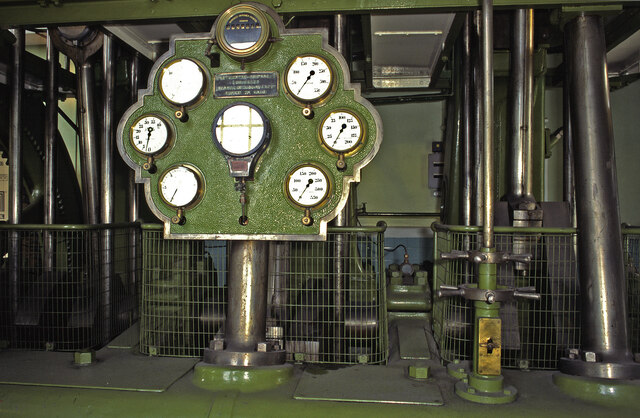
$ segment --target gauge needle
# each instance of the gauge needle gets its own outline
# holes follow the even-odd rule
[[[148,129],[147,127],[148,135],[146,146],[146,149],[148,149],[148,145],[153,131],[154,130],[153,127],[149,127]]]
[[[313,179],[309,179],[307,184],[305,188],[301,193],[298,199],[299,200],[301,199],[303,194],[305,193],[309,186],[313,183]]]
[[[301,91],[313,75],[315,75],[315,71],[313,70],[311,70],[308,77],[307,78],[303,84],[300,88],[297,94],[300,94]]]
[[[347,126],[346,124],[342,124],[341,129],[332,145],[333,148],[335,146],[337,142],[339,137],[344,130]]]
[[[172,203],[175,196],[178,190],[177,187],[173,194],[170,200],[171,204]]]

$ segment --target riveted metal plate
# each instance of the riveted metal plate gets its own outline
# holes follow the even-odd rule
[[[478,374],[496,376],[501,374],[501,320],[498,318],[478,318]]]

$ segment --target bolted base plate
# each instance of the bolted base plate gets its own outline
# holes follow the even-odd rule
[[[226,350],[216,350],[208,348],[204,350],[203,359],[205,363],[213,364],[223,366],[233,366],[248,367],[265,366],[280,365],[284,363],[286,358],[286,354],[284,350],[262,351],[245,352]]]
[[[462,361],[456,360],[448,364],[447,365],[447,373],[451,376],[459,380],[462,380],[466,378],[470,372],[470,363],[468,360]]]
[[[607,406],[618,406],[635,407],[640,411],[640,381],[631,381],[574,376],[559,372],[553,375],[553,382],[562,392],[574,398],[584,401]]]
[[[504,404],[513,402],[517,396],[517,389],[512,386],[505,386],[502,390],[489,392],[481,391],[473,387],[463,380],[461,380],[455,384],[455,392],[459,397],[472,402],[486,404]]]
[[[270,389],[280,385],[288,381],[293,375],[293,366],[289,364],[283,364],[267,366],[256,366],[252,367],[240,366],[225,366],[199,362],[194,368],[194,377],[193,382],[195,385],[204,389],[216,391],[221,390],[237,390],[241,392],[255,392]]]
[[[559,370],[563,373],[568,375],[606,379],[640,379],[640,363],[632,362],[608,363],[610,362],[588,362],[581,359],[577,359],[561,358],[559,364]]]

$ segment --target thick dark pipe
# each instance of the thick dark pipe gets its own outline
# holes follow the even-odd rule
[[[484,195],[483,230],[483,248],[494,248],[494,212],[495,190],[494,155],[494,138],[493,113],[494,96],[493,67],[493,0],[482,0],[482,43],[483,113],[484,147],[483,153]]]
[[[101,147],[101,223],[108,224],[113,222],[113,137],[114,79],[114,46],[112,36],[105,33],[103,44],[103,100],[102,113],[103,117]],[[103,327],[103,340],[108,340],[111,335],[111,321],[113,301],[111,285],[113,274],[113,231],[105,228],[102,232],[102,254],[101,303]]]
[[[89,62],[80,63],[77,70],[78,82],[78,109],[80,114],[81,140],[80,138],[82,183],[84,199],[84,211],[86,222],[90,224],[98,224],[100,219],[99,216],[100,210],[98,189],[99,185],[98,174],[97,148],[98,143],[95,126],[95,114],[93,90],[94,88],[93,65]]]
[[[231,241],[229,247],[229,260],[228,309],[225,336],[227,350],[252,352],[256,350],[257,343],[265,341],[266,321],[266,303],[268,264],[268,241]]]
[[[463,154],[462,165],[462,208],[461,221],[463,225],[472,225],[472,202],[473,176],[472,172],[473,166],[473,153],[472,136],[473,132],[472,93],[471,44],[471,13],[466,13],[463,29],[462,52],[462,112],[461,116],[462,142],[462,150]]]
[[[573,141],[575,156],[575,191],[577,213],[579,274],[581,291],[581,348],[584,353],[594,353],[595,361],[585,363],[582,369],[562,368],[566,373],[613,378],[623,376],[627,367],[619,368],[616,364],[631,364],[633,359],[630,347],[627,323],[627,297],[619,215],[615,157],[607,75],[606,48],[602,17],[582,15],[567,24],[568,42],[567,48],[570,77],[571,124],[573,129]]]
[[[480,53],[481,49],[480,30],[480,12],[476,12],[474,30],[475,47],[472,51],[473,83],[474,88],[473,93],[474,123],[473,144],[474,148],[473,171],[474,186],[473,207],[475,225],[479,226],[483,226],[484,192],[484,180],[482,160],[484,152],[484,140],[483,117],[484,112],[483,93],[482,63]]]
[[[137,230],[132,230],[129,237],[130,247],[130,270],[131,274],[130,289],[131,293],[135,294],[137,286],[138,280],[137,276],[138,272],[137,262],[138,258],[138,250],[140,246],[139,233]],[[139,186],[135,182],[135,172],[129,169],[128,194],[129,222],[136,222],[139,218]],[[136,51],[131,58],[129,70],[130,74],[130,95],[131,103],[137,102],[138,86],[138,79],[140,55]]]
[[[10,224],[21,224],[22,196],[21,192],[22,172],[22,106],[24,86],[24,78],[25,70],[24,66],[25,34],[24,29],[17,29],[13,32],[16,39],[13,48],[13,64],[11,78],[11,90],[9,146],[9,209],[8,218]],[[18,306],[20,267],[20,253],[21,245],[19,231],[11,231],[10,235],[11,239],[10,256],[9,262],[10,268],[11,297],[12,311],[15,315],[18,310]]]
[[[44,224],[55,224],[55,172],[56,138],[58,127],[58,101],[57,92],[58,88],[57,77],[59,54],[54,44],[49,29],[47,37],[47,60],[46,107],[45,138],[45,168],[44,175],[45,179],[44,190]],[[45,232],[44,241],[44,261],[45,272],[50,273],[53,271],[53,250],[53,238],[51,232]]]

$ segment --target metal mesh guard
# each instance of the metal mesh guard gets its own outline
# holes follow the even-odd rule
[[[321,363],[384,363],[388,355],[383,254],[383,232],[335,232],[329,231],[327,242],[270,242],[269,285],[267,295],[267,340],[286,349],[288,360]],[[142,314],[140,351],[145,354],[166,356],[199,357],[216,335],[223,336],[227,299],[227,254],[226,241],[164,240],[160,229],[146,225],[143,229],[143,259]],[[336,245],[343,250],[341,260],[335,258]],[[343,292],[335,291],[337,285]]]
[[[139,239],[138,224],[125,224],[106,227],[99,225],[21,225],[0,227],[0,248],[3,256],[0,261],[0,345],[4,348],[71,351],[96,348],[105,344],[137,321],[138,309],[135,263],[137,256],[134,243]],[[108,245],[113,250],[113,261],[111,266],[103,255]]]

